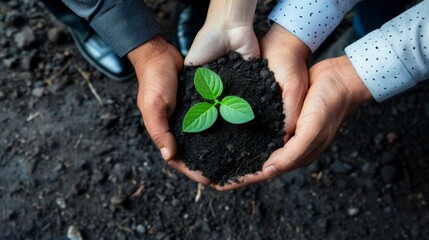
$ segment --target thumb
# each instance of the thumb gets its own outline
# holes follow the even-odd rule
[[[196,36],[187,55],[185,59],[185,65],[189,65],[198,66],[208,63],[215,60],[225,54],[226,50],[224,42],[223,43],[218,35],[212,33],[208,33],[202,29]]]
[[[306,165],[312,160],[313,154],[316,150],[317,146],[311,143],[314,141],[314,136],[310,133],[308,133],[301,135],[298,131],[284,146],[283,148],[277,150],[271,154],[269,158],[265,163],[263,167],[263,173],[266,177],[271,178],[284,173],[289,172],[298,168]]]
[[[155,117],[151,117],[144,120],[145,126],[154,142],[159,149],[164,160],[169,161],[173,159],[176,154],[177,148],[174,136],[168,129],[168,123],[164,120],[160,118]],[[152,122],[157,122],[156,126]]]
[[[169,130],[168,113],[164,104],[162,98],[153,98],[152,101],[148,105],[147,101],[143,101],[145,105],[141,107],[141,113],[142,111],[144,125],[152,139],[156,145],[160,150],[163,158],[168,161],[172,160],[176,154],[177,148],[174,136]]]

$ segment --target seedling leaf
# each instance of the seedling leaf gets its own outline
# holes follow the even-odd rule
[[[189,109],[185,116],[183,121],[182,128],[183,132],[193,133],[202,131],[207,129],[213,125],[216,120],[218,116],[218,112],[216,108],[211,103],[202,102],[195,105]]]
[[[198,93],[204,98],[209,100],[213,100],[219,97],[221,94],[223,90],[223,84],[220,77],[214,72],[212,70],[205,68],[198,68],[194,77],[194,85]]]
[[[227,96],[222,99],[220,109],[220,113],[223,118],[227,121],[234,124],[240,124],[245,123],[254,119],[254,114],[252,109],[249,103],[245,100],[239,97],[235,96]]]

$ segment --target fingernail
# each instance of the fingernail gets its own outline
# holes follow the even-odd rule
[[[278,175],[278,171],[274,165],[271,165],[263,169],[264,176],[265,175],[271,177]]]
[[[170,151],[166,148],[164,147],[160,149],[162,156],[164,160],[169,160],[170,158]]]

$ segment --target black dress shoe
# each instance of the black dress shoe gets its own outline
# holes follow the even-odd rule
[[[111,79],[117,81],[125,81],[131,79],[135,77],[135,73],[134,69],[132,65],[127,58],[121,58],[101,39],[97,33],[91,30],[83,33],[72,29],[73,28],[68,28],[71,35],[77,47],[80,52],[89,63],[106,76]]]
[[[186,56],[189,50],[196,35],[203,25],[205,21],[210,1],[202,0],[197,3],[188,6],[178,15],[177,36],[178,48],[183,56]]]

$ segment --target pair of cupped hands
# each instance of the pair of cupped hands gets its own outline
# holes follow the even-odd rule
[[[134,65],[139,83],[137,103],[143,117],[144,124],[153,141],[160,150],[163,158],[174,168],[194,181],[211,186],[220,191],[224,191],[267,180],[311,163],[329,146],[345,117],[362,102],[370,100],[371,96],[346,56],[324,60],[309,68],[306,63],[310,52],[309,48],[300,40],[288,31],[279,25],[273,24],[268,32],[259,41],[255,35],[252,26],[226,26],[208,27],[204,25],[197,35],[187,56],[184,60],[177,49],[158,36],[129,53],[128,57]],[[233,183],[229,185],[221,186],[212,183],[198,171],[190,171],[176,155],[177,148],[174,136],[169,130],[168,118],[172,115],[175,108],[178,80],[178,74],[184,64],[201,65],[215,60],[231,51],[235,51],[241,54],[244,59],[261,57],[268,59],[269,68],[274,72],[274,76],[280,87],[283,101],[283,110],[286,116],[284,129],[286,133],[283,147],[273,152],[263,166],[262,170],[256,174],[250,174],[242,177],[240,183]]]

